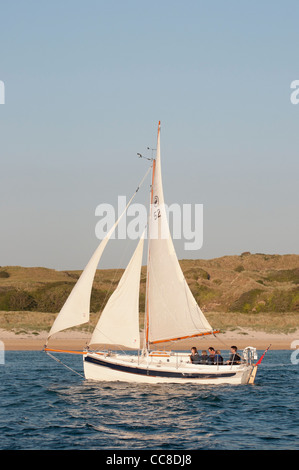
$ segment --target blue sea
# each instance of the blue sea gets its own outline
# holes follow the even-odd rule
[[[293,351],[275,351],[269,350],[259,368],[255,384],[234,386],[228,385],[208,386],[188,385],[142,385],[122,383],[99,383],[87,381],[79,374],[83,374],[82,357],[78,355],[60,354],[59,359],[78,372],[78,375],[41,351],[6,351],[4,364],[0,365],[1,415],[0,424],[1,450],[114,450],[159,450],[163,451],[178,450],[299,450],[299,365]]]

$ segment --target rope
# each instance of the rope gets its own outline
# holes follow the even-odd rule
[[[50,353],[46,351],[45,351],[48,356],[49,356],[57,362],[59,363],[68,369],[80,376],[84,379],[85,377],[81,374],[73,369],[69,366],[65,364],[60,360],[56,357]]]
[[[212,335],[220,342],[229,349],[230,347],[229,348],[229,343],[227,343],[217,336],[215,335],[217,334]]]

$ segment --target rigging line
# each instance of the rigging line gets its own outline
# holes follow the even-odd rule
[[[216,339],[217,337],[217,340],[229,349],[230,349],[230,348],[229,344],[231,343],[227,343],[213,333],[213,335]]]
[[[81,374],[73,369],[69,366],[64,363],[56,357],[48,352],[49,351],[45,351],[48,356],[49,356],[57,362],[59,363],[68,369],[80,376],[84,379],[85,377]]]

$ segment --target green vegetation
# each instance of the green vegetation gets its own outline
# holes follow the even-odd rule
[[[206,271],[203,269],[199,267],[195,268],[192,268],[185,271],[184,274],[186,278],[190,278],[196,280],[201,279],[205,279],[209,280],[210,278],[210,274]]]
[[[181,260],[180,263],[187,282],[196,300],[211,323],[223,330],[239,326],[244,327],[291,330],[299,325],[299,255],[282,255],[254,254],[245,252],[238,256],[229,256],[208,260]],[[8,266],[0,268],[0,328],[36,331],[50,327],[56,314],[60,310],[80,275],[82,271],[59,271],[43,268],[25,268],[17,266]],[[97,270],[91,296],[91,306],[92,318],[98,317],[118,283],[124,270]],[[146,267],[142,267],[139,304],[142,320],[145,307]]]
[[[192,292],[198,303],[201,305],[204,303],[217,297],[217,291],[207,286],[203,285],[199,286],[198,285],[195,289],[190,286]]]
[[[275,281],[278,282],[291,282],[295,284],[299,284],[299,268],[294,268],[296,269],[281,270],[273,271],[268,274],[266,278],[266,280],[270,281],[271,282]]]
[[[264,312],[299,312],[299,288],[295,288],[290,290],[278,290],[280,289],[275,290],[266,297],[265,303],[259,311]]]
[[[241,272],[245,270],[246,269],[242,266],[244,265],[239,265],[233,270],[240,273]]]
[[[252,289],[251,290],[244,293],[231,305],[229,310],[235,312],[247,312],[252,311],[255,306],[257,299],[259,295],[262,292],[261,289]]]
[[[275,289],[271,291],[263,291],[260,289],[253,289],[244,293],[230,306],[229,310],[233,312],[244,312],[242,313],[253,312],[257,313],[264,312],[277,312],[281,313],[288,312],[299,312],[299,288],[294,288],[289,290]]]
[[[36,307],[36,303],[33,297],[27,292],[14,289],[10,290],[5,290],[4,292],[0,292],[0,310],[14,311],[15,310],[32,310]]]
[[[49,283],[40,288],[29,292],[21,289],[6,289],[0,292],[0,310],[5,311],[34,311],[50,313],[50,312],[55,313],[61,309],[72,289],[75,283],[70,282],[56,282],[54,283]],[[93,289],[91,296],[91,312],[96,312],[102,310],[110,296],[106,290],[97,289]]]
[[[9,277],[9,273],[5,271],[0,271],[0,278],[8,278]]]

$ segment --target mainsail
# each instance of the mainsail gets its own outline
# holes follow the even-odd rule
[[[146,340],[147,344],[175,340],[212,332],[212,328],[199,307],[193,296],[185,279],[176,255],[170,233],[166,214],[162,184],[160,153],[160,124],[159,122],[156,160],[155,164],[152,191],[152,199],[149,230],[149,248],[147,282],[147,299]]]
[[[118,286],[109,299],[102,313],[91,339],[90,344],[109,344],[120,345],[131,348],[140,349],[139,316],[139,298],[140,278],[142,259],[144,240],[144,234],[143,234],[131,259],[119,282]]]

